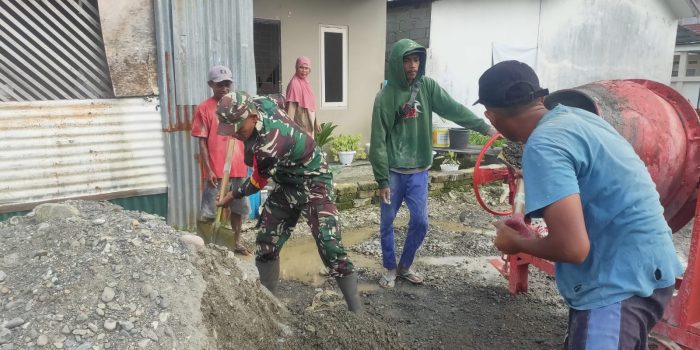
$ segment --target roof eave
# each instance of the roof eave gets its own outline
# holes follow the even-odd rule
[[[678,19],[693,17],[700,15],[700,0],[666,0],[666,2],[673,13],[676,17]]]

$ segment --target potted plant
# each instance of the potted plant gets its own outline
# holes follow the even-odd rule
[[[478,133],[470,133],[469,138],[469,145],[473,145],[478,148],[481,149],[484,144],[490,139],[490,136],[483,135]],[[492,143],[491,148],[497,148],[501,147],[505,144],[506,140],[502,138],[498,139]]]
[[[320,127],[320,131],[315,133],[315,141],[317,145],[322,151],[325,146],[335,138],[331,136],[334,130],[339,125],[336,125],[331,122],[324,122],[326,123],[321,123]]]
[[[343,165],[350,165],[357,153],[358,158],[365,158],[365,151],[360,148],[360,143],[361,135],[346,135],[342,134],[330,141],[330,146],[329,146],[331,154]]]
[[[334,130],[338,125],[336,125],[331,122],[327,122],[325,123],[321,123],[319,131],[315,133],[315,141],[321,152],[322,155],[325,159],[326,155],[326,151],[324,149],[335,137],[331,136]]]
[[[444,159],[440,165],[441,171],[457,171],[460,165],[460,163],[457,159],[456,153],[452,151],[448,151],[443,155],[435,158],[438,159]]]

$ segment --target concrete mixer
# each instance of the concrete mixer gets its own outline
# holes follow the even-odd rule
[[[581,108],[601,116],[629,141],[645,164],[657,187],[666,220],[674,233],[693,220],[692,234],[686,271],[676,284],[676,292],[665,313],[664,317],[653,330],[653,339],[661,348],[676,349],[700,349],[700,203],[698,193],[698,185],[700,177],[700,118],[688,101],[673,89],[661,83],[645,80],[611,80],[596,82],[578,87],[554,92],[546,98],[545,105],[550,109],[559,104]],[[552,262],[525,254],[514,254],[490,261],[508,281],[510,293],[527,292],[528,266],[532,265],[551,275],[555,274]],[[478,201],[484,209],[496,215],[509,215],[513,212],[493,210],[485,204],[479,191],[480,186],[489,182],[503,181],[509,184],[510,193],[509,200],[512,206],[517,187],[518,171],[507,166],[496,168],[487,168],[480,166],[486,151],[500,135],[496,135],[486,143],[475,163],[473,178],[473,187]]]

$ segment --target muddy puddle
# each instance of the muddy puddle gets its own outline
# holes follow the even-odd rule
[[[281,252],[281,279],[294,280],[316,286],[320,286],[327,278],[324,267],[319,257],[316,244],[312,237],[304,236],[287,242]],[[345,229],[342,234],[343,244],[348,251],[350,258],[356,267],[377,272],[383,272],[381,258],[355,253],[347,248],[370,239],[378,230],[378,226],[371,226],[361,228]],[[416,259],[418,263],[425,261],[425,264],[450,264],[454,263],[465,264],[474,259],[465,257],[424,257]],[[432,230],[442,230],[456,232],[465,232],[470,229],[458,222],[432,220],[430,224]],[[401,228],[407,226],[407,221],[397,220],[396,227]],[[478,261],[472,264],[479,265]],[[487,260],[483,260],[481,265]]]
[[[326,270],[319,256],[315,241],[310,235],[298,236],[293,233],[291,238],[285,245],[280,255],[281,278],[285,280],[292,280],[315,286],[320,286],[327,280]],[[383,272],[381,258],[357,253],[347,248],[368,240],[378,231],[378,225],[365,227],[344,229],[342,234],[343,244],[346,248],[353,263],[357,268],[361,268],[379,273]],[[487,258],[478,258],[463,256],[424,256],[416,258],[416,263],[425,265],[438,266],[451,266],[468,270],[472,272],[491,274],[496,271],[490,265]],[[231,229],[222,224],[217,236],[213,234],[213,223],[198,222],[198,234],[204,238],[206,243],[215,243],[233,249],[233,237]],[[467,232],[478,234],[488,234],[483,230],[466,226],[458,222],[443,220],[430,220],[430,230],[438,230],[458,233]],[[406,227],[408,221],[397,219],[395,226],[398,230]],[[254,256],[239,256],[241,260],[253,262]],[[252,251],[255,247],[249,247]]]
[[[304,236],[287,242],[281,252],[280,257],[281,279],[294,280],[317,286],[323,284],[327,277],[325,275],[325,269],[319,255],[315,241],[311,236]],[[371,226],[366,228],[352,229],[344,230],[342,234],[342,244],[347,248],[368,239],[377,230]],[[375,259],[371,259],[359,254],[355,254],[350,251],[349,255],[355,266],[376,269],[382,268],[380,262]]]

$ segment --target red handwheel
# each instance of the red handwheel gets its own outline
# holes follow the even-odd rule
[[[484,145],[476,160],[473,171],[472,184],[476,198],[481,207],[488,212],[494,215],[503,216],[507,216],[512,214],[512,206],[515,189],[515,183],[516,175],[514,170],[508,166],[492,167],[487,168],[481,167],[481,163],[486,153],[494,142],[503,136],[498,132],[488,140]],[[479,190],[479,186],[483,184],[491,183],[493,182],[506,182],[509,186],[509,194],[508,198],[511,205],[511,209],[506,211],[500,211],[493,209],[486,204],[483,199]]]

